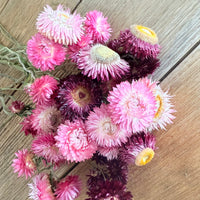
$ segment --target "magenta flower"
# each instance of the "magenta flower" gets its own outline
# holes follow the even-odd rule
[[[137,166],[141,166],[145,165],[150,162],[153,158],[155,153],[154,154],[156,140],[154,135],[149,133],[141,132],[132,136],[120,151],[120,158],[125,162],[129,163],[133,163],[137,165]]]
[[[130,68],[127,62],[121,59],[120,58],[119,54],[114,51],[106,46],[105,46],[101,44],[95,44],[95,45],[91,47],[91,46],[86,47],[81,50],[78,59],[78,68],[82,70],[82,73],[93,79],[97,78],[99,80],[107,81],[111,78],[115,79],[119,78],[123,75],[124,75],[128,72],[129,72]]]
[[[108,19],[103,16],[103,13],[96,10],[92,11],[91,11],[86,14],[85,25],[85,29],[87,34],[91,35],[93,41],[96,42],[104,43],[108,41],[111,35],[112,29],[110,28],[110,24],[108,24],[107,20]]]
[[[57,195],[56,198],[58,200],[72,200],[78,197],[80,193],[81,189],[81,181],[80,181],[78,176],[67,176],[65,179],[58,183],[56,187],[55,194]]]
[[[25,175],[27,180],[28,177],[31,177],[32,175],[36,170],[36,166],[33,160],[33,157],[34,155],[26,149],[22,149],[24,150],[20,150],[14,154],[18,157],[17,158],[13,160],[12,166],[13,166],[15,174],[17,171],[18,173],[18,177]]]
[[[75,122],[66,121],[65,124],[61,124],[58,128],[57,134],[55,137],[56,141],[57,141],[56,145],[61,153],[65,158],[67,160],[73,162],[73,161],[78,162],[83,161],[92,157],[93,153],[95,153],[97,149],[97,147],[93,142],[89,141],[88,135],[85,128],[85,124],[80,120],[76,120]]]
[[[109,105],[109,109],[111,113],[111,117],[114,123],[119,125],[121,129],[125,129],[128,132],[133,132],[135,133],[139,131],[142,131],[149,127],[152,122],[156,112],[156,103],[155,98],[151,90],[145,83],[138,81],[132,81],[132,83],[125,81],[126,82],[122,82],[115,87],[114,87],[113,91],[110,92],[107,99],[110,103]]]
[[[70,45],[78,42],[83,34],[83,30],[82,25],[83,20],[79,14],[72,14],[70,13],[70,9],[65,9],[61,6],[63,5],[58,5],[57,10],[53,10],[50,6],[47,5],[44,9],[44,11],[38,16],[36,25],[39,32],[43,35],[44,35],[50,39],[53,39],[55,42],[66,45]]]
[[[52,101],[51,97],[53,94],[53,93],[57,88],[57,84],[58,84],[57,80],[52,77],[48,75],[46,75],[36,79],[35,80],[32,84],[30,88],[30,92],[29,94],[34,103],[36,103],[38,105],[47,105],[51,104],[53,100]]]
[[[21,112],[24,108],[24,103],[20,101],[13,101],[11,105],[10,107],[9,105],[9,110],[13,113],[17,114]]]
[[[49,71],[54,70],[56,65],[61,65],[65,60],[66,56],[66,52],[65,48],[61,45],[52,41],[38,33],[30,39],[27,44],[27,55],[29,60],[33,65],[36,68],[41,70],[42,71]]]
[[[29,194],[29,198],[33,199],[34,200],[53,200],[57,199],[55,198],[51,188],[51,186],[48,175],[46,174],[39,174],[33,178],[33,183],[29,184],[28,185],[30,189],[31,190]]]
[[[90,139],[97,143],[97,145],[104,147],[108,147],[119,146],[127,141],[127,136],[128,138],[131,134],[130,133],[124,130],[122,130],[116,125],[112,122],[108,107],[106,104],[102,104],[100,108],[96,107],[95,107],[93,112],[90,112],[86,122],[86,128]]]

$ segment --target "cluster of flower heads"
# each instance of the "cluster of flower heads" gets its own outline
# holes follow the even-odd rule
[[[132,163],[138,166],[143,166],[151,161],[155,153],[155,136],[152,131],[158,129],[165,129],[166,125],[172,123],[174,110],[170,101],[171,97],[168,93],[162,90],[158,83],[145,76],[152,74],[159,65],[158,57],[160,50],[157,37],[154,31],[146,27],[138,25],[132,25],[129,29],[122,31],[117,39],[110,40],[111,32],[111,27],[101,12],[95,10],[87,13],[84,19],[77,13],[72,14],[69,9],[65,9],[60,4],[55,11],[50,6],[46,6],[43,11],[38,17],[36,25],[38,33],[29,40],[27,46],[27,55],[29,60],[35,68],[45,71],[54,70],[57,65],[61,65],[68,57],[80,70],[80,74],[68,76],[61,80],[57,80],[48,74],[35,79],[33,83],[26,89],[35,106],[31,114],[25,117],[22,123],[22,130],[27,135],[32,135],[34,139],[31,146],[31,150],[23,149],[16,153],[17,158],[13,160],[14,171],[21,175],[32,177],[42,160],[46,166],[52,165],[54,170],[62,164],[85,161],[91,158],[96,161],[97,167],[92,170],[88,180],[88,200],[129,200],[133,198],[126,188],[128,173],[127,164]],[[59,182],[43,172],[33,178],[33,183],[29,185],[31,189],[30,198],[37,200],[49,200],[53,199],[64,200],[72,200],[79,196],[81,185],[78,176],[68,176]],[[9,109],[15,113],[19,113],[24,108],[23,104],[17,101]]]

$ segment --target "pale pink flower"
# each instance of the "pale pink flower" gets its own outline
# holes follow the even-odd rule
[[[108,107],[106,104],[102,104],[100,108],[96,107],[95,107],[93,112],[90,112],[89,116],[87,119],[86,123],[86,127],[89,137],[100,146],[107,147],[119,146],[127,141],[127,136],[128,138],[131,134],[132,133],[125,131],[127,130],[121,130],[117,125],[112,122]]]
[[[63,157],[60,153],[58,147],[54,144],[56,144],[56,141],[53,134],[44,134],[39,136],[34,140],[33,140],[31,149],[33,152],[35,154],[40,157],[44,157],[47,161],[48,162],[58,163],[59,161],[63,161],[64,158]]]
[[[67,160],[73,162],[73,161],[78,162],[83,161],[92,157],[93,153],[95,153],[97,149],[97,147],[93,142],[89,141],[88,135],[86,131],[85,124],[80,120],[76,120],[75,122],[65,121],[65,124],[61,124],[58,128],[57,132],[57,136],[55,136],[55,138],[57,142],[56,144],[59,149],[61,153],[66,159]]]
[[[52,77],[48,75],[46,75],[36,79],[35,80],[32,84],[30,88],[30,92],[29,94],[34,103],[36,103],[38,105],[47,105],[51,104],[53,100],[52,101],[51,97],[53,94],[53,93],[57,88],[57,84],[58,84],[57,80]]]
[[[71,14],[69,9],[65,9],[61,6],[63,5],[58,5],[57,10],[53,10],[50,6],[47,5],[44,9],[44,11],[38,16],[36,25],[39,32],[43,35],[44,35],[50,39],[52,39],[56,42],[66,45],[70,45],[78,42],[83,34],[83,30],[82,25],[83,20],[80,15],[75,13]]]
[[[53,200],[57,199],[55,198],[51,188],[51,186],[48,175],[46,174],[39,174],[33,178],[33,183],[29,184],[28,185],[31,191],[29,193],[29,198],[33,199],[34,200]]]
[[[58,200],[73,200],[79,196],[81,188],[81,181],[80,181],[78,176],[67,176],[65,179],[58,183],[56,187],[55,194],[57,195],[56,198]]]
[[[104,17],[102,12],[101,12],[94,10],[95,11],[91,11],[86,14],[85,25],[85,27],[86,33],[91,35],[92,39],[95,43],[96,42],[104,43],[108,41],[111,35],[112,30],[111,30],[110,26],[107,21],[107,18]]]
[[[56,65],[60,65],[65,61],[66,55],[66,51],[64,47],[60,44],[54,42],[45,37],[38,33],[30,39],[27,44],[27,55],[29,60],[33,65],[33,66],[42,71],[45,71],[50,70],[48,71],[54,70]]]
[[[13,101],[11,105],[10,107],[9,105],[9,109],[12,113],[16,113],[17,114],[21,112],[24,108],[24,103],[20,101]]]
[[[34,155],[26,149],[22,149],[24,150],[17,150],[19,151],[14,154],[18,157],[15,159],[13,159],[13,161],[12,165],[15,173],[18,172],[18,177],[25,175],[27,180],[28,177],[31,177],[32,175],[36,170],[36,166],[34,162],[33,161],[33,157]]]
[[[47,105],[38,105],[32,112],[32,125],[35,130],[37,130],[37,132],[41,134],[51,132],[56,132],[57,128],[60,124],[62,121],[62,119],[60,111],[53,105],[45,106]]]
[[[100,79],[104,81],[108,81],[111,77],[114,79],[122,77],[122,75],[124,75],[128,72],[130,68],[127,62],[121,59],[119,55],[114,51],[106,46],[105,46],[101,44],[96,44],[93,46],[88,46],[82,49],[79,54],[78,61],[78,68],[81,69],[83,74],[93,79],[97,78],[98,80]]]
[[[125,81],[126,82],[122,82],[115,87],[110,92],[108,96],[108,101],[110,102],[109,109],[111,113],[111,117],[114,122],[115,123],[121,126],[119,127],[121,128],[134,133],[145,130],[152,123],[154,116],[156,112],[156,103],[155,98],[152,91],[151,91],[149,87],[147,87],[145,83],[138,81],[132,81],[132,83]]]
[[[118,157],[119,151],[119,147],[100,147],[99,145],[98,150],[99,154],[107,158],[107,160],[111,160],[119,158]]]

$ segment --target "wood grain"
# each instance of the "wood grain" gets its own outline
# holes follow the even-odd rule
[[[174,94],[173,102],[177,111],[175,120],[173,125],[167,125],[167,131],[159,131],[155,132],[157,140],[157,146],[156,155],[152,162],[143,167],[129,166],[129,172],[128,189],[134,194],[134,200],[147,200],[145,199],[154,200],[184,200],[200,200],[200,195],[199,191],[200,185],[199,179],[200,177],[200,156],[199,158],[200,150],[200,126],[199,117],[200,109],[199,105],[200,95],[199,89],[200,85],[199,76],[200,78],[200,67],[199,69],[200,61],[199,59],[200,55],[200,47],[199,47],[190,55],[161,83],[161,87],[165,90],[169,89],[171,94]],[[71,173],[75,174],[79,174],[84,182],[84,186],[81,195],[78,199],[82,200],[86,198],[85,177],[83,176],[89,173],[89,161],[87,164],[82,163]]]
[[[129,28],[131,24],[140,24],[151,28],[157,33],[161,47],[162,47],[160,57],[161,63],[161,67],[155,72],[154,77],[158,80],[181,58],[182,58],[189,49],[199,40],[200,24],[200,7],[199,0],[186,1],[178,0],[177,1],[171,0],[164,1],[156,0],[146,1],[148,0],[115,0],[109,1],[105,0],[97,1],[83,0],[77,10],[79,12],[83,15],[87,12],[91,10],[98,10],[104,13],[104,16],[108,17],[108,20],[113,30],[112,36],[114,38],[118,35],[120,30],[124,30],[125,28]]]

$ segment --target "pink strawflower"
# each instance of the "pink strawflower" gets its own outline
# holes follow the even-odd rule
[[[21,122],[22,126],[22,130],[20,131],[24,131],[24,132],[26,136],[30,134],[33,136],[34,136],[38,134],[36,128],[35,130],[32,123],[33,119],[33,117],[34,116],[30,115],[26,117],[25,117],[23,121]]]
[[[15,159],[13,159],[13,161],[12,165],[15,173],[18,172],[18,177],[25,175],[27,180],[28,177],[31,177],[32,175],[36,170],[36,166],[34,162],[33,161],[33,157],[34,155],[26,149],[22,149],[24,150],[17,150],[19,151],[14,154],[18,157]]]
[[[127,137],[128,137],[132,134],[124,130],[122,130],[116,125],[112,122],[108,107],[106,104],[102,104],[100,108],[96,107],[94,108],[94,112],[90,112],[89,116],[87,119],[86,123],[86,127],[89,137],[100,146],[107,147],[119,146],[127,141]]]
[[[86,33],[91,35],[93,41],[96,42],[104,43],[108,41],[111,35],[112,29],[111,31],[110,25],[107,21],[107,18],[104,17],[102,12],[101,12],[94,10],[95,11],[91,11],[86,14],[85,25],[85,27]]]
[[[33,65],[33,66],[42,71],[50,71],[54,70],[56,65],[60,65],[65,61],[66,55],[66,51],[64,47],[60,44],[54,42],[43,36],[39,33],[38,33],[32,37],[33,38],[29,40],[27,44],[27,55],[29,60]]]
[[[57,10],[53,10],[50,6],[47,5],[44,9],[44,11],[38,16],[36,25],[39,32],[43,35],[44,35],[50,39],[52,39],[56,42],[66,45],[70,45],[78,42],[83,34],[83,30],[82,25],[83,20],[80,15],[75,13],[73,14],[70,13],[70,9],[65,9],[61,6],[63,5],[58,5]]]
[[[73,200],[79,196],[81,189],[81,181],[80,181],[78,176],[67,176],[65,179],[58,183],[56,187],[55,194],[57,195],[56,198],[58,200]]]
[[[89,141],[88,135],[85,128],[85,124],[80,120],[76,120],[75,122],[65,121],[65,124],[61,124],[58,128],[57,134],[58,134],[55,138],[57,142],[56,145],[59,149],[61,153],[66,159],[67,160],[73,162],[73,161],[78,162],[83,161],[92,157],[93,153],[95,153],[97,149],[97,147],[93,142]]]
[[[60,153],[58,147],[54,144],[56,144],[56,141],[53,134],[44,134],[39,136],[34,140],[33,140],[32,144],[31,149],[33,152],[35,154],[40,157],[44,157],[47,161],[48,162],[58,163],[58,162],[63,160],[64,159],[63,157]]]
[[[80,40],[81,41],[79,41],[75,44],[69,45],[67,49],[67,54],[71,60],[73,62],[77,63],[79,55],[80,50],[85,47],[91,44],[92,43],[90,35],[83,35]]]
[[[81,50],[78,59],[78,68],[81,69],[83,74],[93,79],[97,78],[99,80],[107,81],[112,77],[113,79],[120,78],[120,77],[128,72],[130,68],[127,62],[121,59],[119,55],[114,51],[106,46],[105,46],[101,44],[95,44],[95,45],[91,47],[91,46],[86,47]]]
[[[52,101],[51,97],[53,93],[57,88],[57,84],[58,84],[57,80],[52,77],[48,75],[46,75],[36,79],[35,80],[32,84],[30,90],[31,90],[29,94],[34,103],[36,103],[38,105],[47,105],[51,104],[53,100]]]
[[[33,178],[33,183],[29,184],[28,185],[31,190],[29,193],[29,198],[33,199],[34,200],[54,200],[56,199],[52,191],[51,186],[48,175],[46,174],[39,174]]]
[[[154,152],[156,148],[155,146],[156,140],[154,135],[147,132],[148,133],[142,132],[141,132],[132,136],[124,146],[124,147],[120,149],[120,158],[125,162],[130,163],[134,163],[138,166],[142,166],[147,164],[148,163],[153,159],[155,152]]]
[[[175,119],[175,116],[173,116],[173,112],[174,113],[177,111],[172,107],[174,107],[171,103],[170,101],[172,97],[168,93],[168,91],[166,92],[163,91],[159,85],[157,85],[157,82],[154,82],[150,79],[144,78],[139,80],[143,82],[151,89],[155,97],[156,101],[156,112],[152,122],[148,128],[149,131],[156,130],[160,129],[158,128],[165,129],[166,125],[169,124],[173,123],[173,121],[171,120]]]
[[[125,81],[126,82],[122,82],[112,89],[114,90],[109,93],[107,100],[110,102],[109,109],[111,113],[111,117],[114,122],[115,123],[119,125],[121,129],[124,129],[129,132],[134,132],[134,133],[145,130],[148,126],[149,127],[152,122],[156,112],[156,103],[155,98],[152,91],[151,90],[145,83],[138,81],[132,81],[132,83]]]
[[[107,160],[111,160],[119,158],[118,157],[119,151],[119,147],[100,147],[99,145],[98,150],[99,154],[107,158]]]
[[[41,134],[51,132],[56,132],[57,128],[60,124],[62,121],[61,113],[60,112],[56,107],[55,105],[48,105],[50,106],[42,105],[38,105],[32,112],[32,125],[35,130],[37,130],[37,132]]]
[[[119,37],[109,42],[108,46],[112,49],[120,54],[130,54],[134,56],[139,59],[153,58],[157,58],[160,52],[160,47],[156,39],[155,42],[151,42],[148,40],[145,41],[144,37],[139,37],[139,35],[136,36],[136,34],[134,31],[134,25],[129,29],[124,30],[126,31],[121,31]]]
[[[20,101],[13,101],[11,105],[10,107],[9,105],[9,110],[13,113],[17,114],[21,112],[24,108],[24,103]]]

